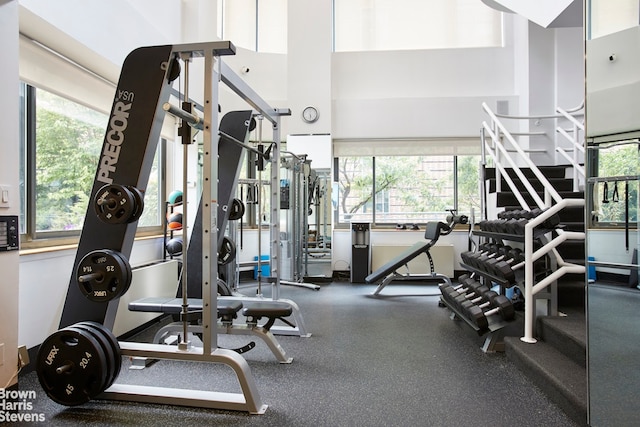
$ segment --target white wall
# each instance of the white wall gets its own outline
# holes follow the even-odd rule
[[[400,231],[392,230],[372,230],[370,237],[371,245],[389,245],[410,246],[419,241],[425,241],[424,236],[424,229],[418,231],[404,230]],[[332,267],[334,271],[345,271],[350,269],[352,243],[350,230],[334,230],[332,241]],[[436,245],[453,245],[455,254],[454,264],[454,270],[461,270],[459,264],[461,260],[460,253],[468,250],[468,232],[455,231],[450,234],[439,238]]]
[[[19,319],[19,341],[30,348],[39,344],[48,336],[58,329],[76,254],[75,248],[30,255],[21,255],[20,260]],[[162,239],[157,239],[137,240],[133,246],[129,262],[133,267],[162,259]]]
[[[0,208],[0,215],[19,215],[20,208],[18,195],[19,157],[19,126],[18,89],[19,85],[18,64],[15,60],[5,60],[0,68],[0,101],[0,127],[2,134],[0,141],[0,184],[11,186],[10,197],[13,203],[7,208]],[[17,379],[16,371],[18,362],[17,351],[19,343],[18,336],[18,305],[19,273],[18,269],[19,257],[18,250],[8,252],[0,252],[0,330],[0,380],[0,388],[13,385]],[[18,58],[18,2],[13,0],[0,0],[0,49],[7,58]]]

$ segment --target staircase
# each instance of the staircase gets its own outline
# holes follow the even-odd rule
[[[579,424],[585,425],[587,417],[586,329],[585,314],[585,274],[568,274],[558,280],[558,315],[538,317],[536,321],[536,335],[538,342],[534,344],[525,343],[518,337],[504,337],[505,353],[510,361],[524,373],[554,402]],[[584,198],[584,193],[572,191],[572,180],[565,177],[569,174],[566,166],[539,167],[539,169],[563,198]],[[495,168],[486,168],[485,173],[487,187],[490,193],[495,193],[497,207],[506,209],[520,209],[512,192],[506,191],[496,192]],[[561,224],[564,230],[573,231],[584,231],[584,209],[580,207],[568,207],[559,212]],[[584,265],[584,241],[576,240],[569,240],[558,246],[557,250],[565,260],[572,263]],[[530,170],[524,169],[524,174],[536,190],[543,192],[542,184],[534,178]],[[513,181],[517,188],[525,188],[520,181]],[[501,184],[502,189],[509,188],[504,180]]]
[[[484,103],[483,107],[491,120],[483,123],[484,212],[486,219],[493,219],[501,210],[541,208],[556,211],[560,218],[560,226],[552,234],[536,239],[529,233],[525,238],[526,271],[533,272],[533,260],[540,244],[551,261],[551,271],[536,283],[531,273],[519,286],[525,295],[525,323],[523,337],[504,337],[506,357],[524,373],[553,401],[580,425],[586,425],[588,405],[586,359],[586,341],[585,298],[586,287],[584,234],[585,230],[584,205],[584,193],[578,190],[584,187],[584,124],[577,118],[580,107],[570,112],[557,108],[558,115],[540,117],[557,121],[556,135],[541,135],[524,131],[510,132],[501,121],[519,118],[495,114]],[[551,147],[566,160],[568,166],[538,166],[530,158],[539,154],[521,147],[520,134],[530,139],[522,146]],[[535,298],[556,285],[557,292],[555,300],[552,293],[546,316],[536,316]],[[543,156],[554,158],[548,148]],[[573,131],[567,132],[565,126],[573,126]],[[533,117],[521,117],[527,121]],[[567,139],[556,138],[557,134]]]

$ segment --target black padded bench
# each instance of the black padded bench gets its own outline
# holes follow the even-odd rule
[[[285,319],[293,313],[292,306],[274,301],[244,301],[237,299],[217,298],[217,317],[222,320],[218,325],[218,333],[238,335],[255,335],[261,337],[281,363],[290,363],[293,359],[288,357],[273,335],[269,330],[278,319],[293,327],[293,325]],[[182,298],[149,297],[129,302],[128,307],[130,311],[162,313],[176,315],[182,312]],[[182,330],[182,322],[175,322],[160,329],[153,338],[155,343],[162,342],[165,336]],[[194,298],[188,298],[187,312],[195,314],[203,310],[202,299]],[[246,318],[246,325],[232,324],[240,309]],[[188,328],[191,333],[202,333],[202,325],[190,324]],[[268,320],[263,326],[257,323],[264,317]],[[245,351],[254,347],[254,345],[245,346]]]
[[[434,246],[441,234],[448,234],[451,230],[450,226],[442,222],[430,222],[426,224],[425,238],[427,241],[421,242],[417,242],[412,246],[374,271],[365,278],[365,282],[370,284],[380,282],[378,286],[372,295],[378,295],[386,285],[395,280],[420,279],[439,279],[447,283],[451,284],[450,278],[441,274],[435,273],[432,257],[429,251],[432,246]],[[407,266],[409,262],[423,253],[427,256],[430,267],[430,274],[415,275],[399,273],[397,270],[404,266]]]

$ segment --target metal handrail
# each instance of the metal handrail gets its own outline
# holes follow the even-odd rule
[[[555,189],[534,163],[519,146],[513,137],[502,123],[498,119],[496,115],[491,110],[485,102],[481,105],[491,119],[492,123],[497,127],[511,144],[516,151],[520,154],[520,158],[533,173],[542,184],[545,189],[545,198],[548,194],[555,202],[559,202],[562,199]],[[492,138],[493,142],[502,145],[498,140],[497,135],[491,129],[487,123],[483,121],[483,127],[492,132]],[[549,205],[536,199],[537,195],[536,190],[532,191],[528,189],[540,208],[544,208]],[[519,167],[515,167],[514,170],[523,181],[528,181],[524,176]],[[505,155],[508,157],[505,149]],[[526,205],[522,207],[526,209]]]
[[[578,111],[584,107],[584,101],[580,106],[575,109],[569,110],[564,110],[559,107],[555,110],[559,113],[572,124],[572,134],[571,134],[561,127],[557,127],[556,131],[566,139],[572,145],[573,156],[570,157],[563,148],[557,146],[556,151],[562,155],[573,167],[573,190],[578,191],[581,182],[584,182],[585,178],[585,170],[580,164],[578,156],[579,153],[585,154],[584,141],[584,136],[585,128],[584,123],[577,120],[570,112],[574,112]]]
[[[498,157],[499,153],[503,161],[509,164],[539,208],[544,209],[542,213],[528,222],[525,227],[524,254],[525,287],[524,291],[525,303],[525,316],[524,335],[521,340],[528,343],[536,343],[533,335],[535,312],[534,296],[545,289],[559,278],[568,273],[585,273],[585,266],[565,262],[555,247],[567,240],[585,240],[585,233],[557,230],[557,236],[534,252],[534,229],[563,209],[574,206],[584,206],[584,199],[563,199],[526,153],[519,145],[512,135],[499,120],[500,115],[494,114],[485,102],[481,106],[490,118],[490,124],[482,122],[482,164],[486,166],[486,155],[490,157],[499,173],[496,174],[498,188],[501,174],[517,200],[524,209],[529,209],[528,204]],[[534,261],[549,253],[553,253],[559,268],[538,282],[534,284]],[[525,164],[542,184],[546,200],[542,200],[509,152],[517,152],[518,162]],[[569,118],[570,114],[565,110],[558,109],[559,117],[554,116],[520,117],[510,116],[505,118],[535,119],[546,118]],[[567,158],[578,172],[584,177],[584,169],[577,164],[577,155],[572,160],[565,151],[558,151]],[[572,117],[570,120],[574,127],[574,137],[580,130],[584,131],[584,126]],[[507,150],[501,139],[506,139],[515,150]],[[580,145],[575,137],[569,139],[576,148]],[[489,144],[485,135],[491,136]],[[580,107],[572,111],[580,111]],[[574,152],[581,150],[577,148]],[[576,180],[574,177],[574,188]]]

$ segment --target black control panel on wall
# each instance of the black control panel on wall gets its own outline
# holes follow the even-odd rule
[[[19,237],[18,216],[0,216],[0,252],[5,251],[19,250]]]

